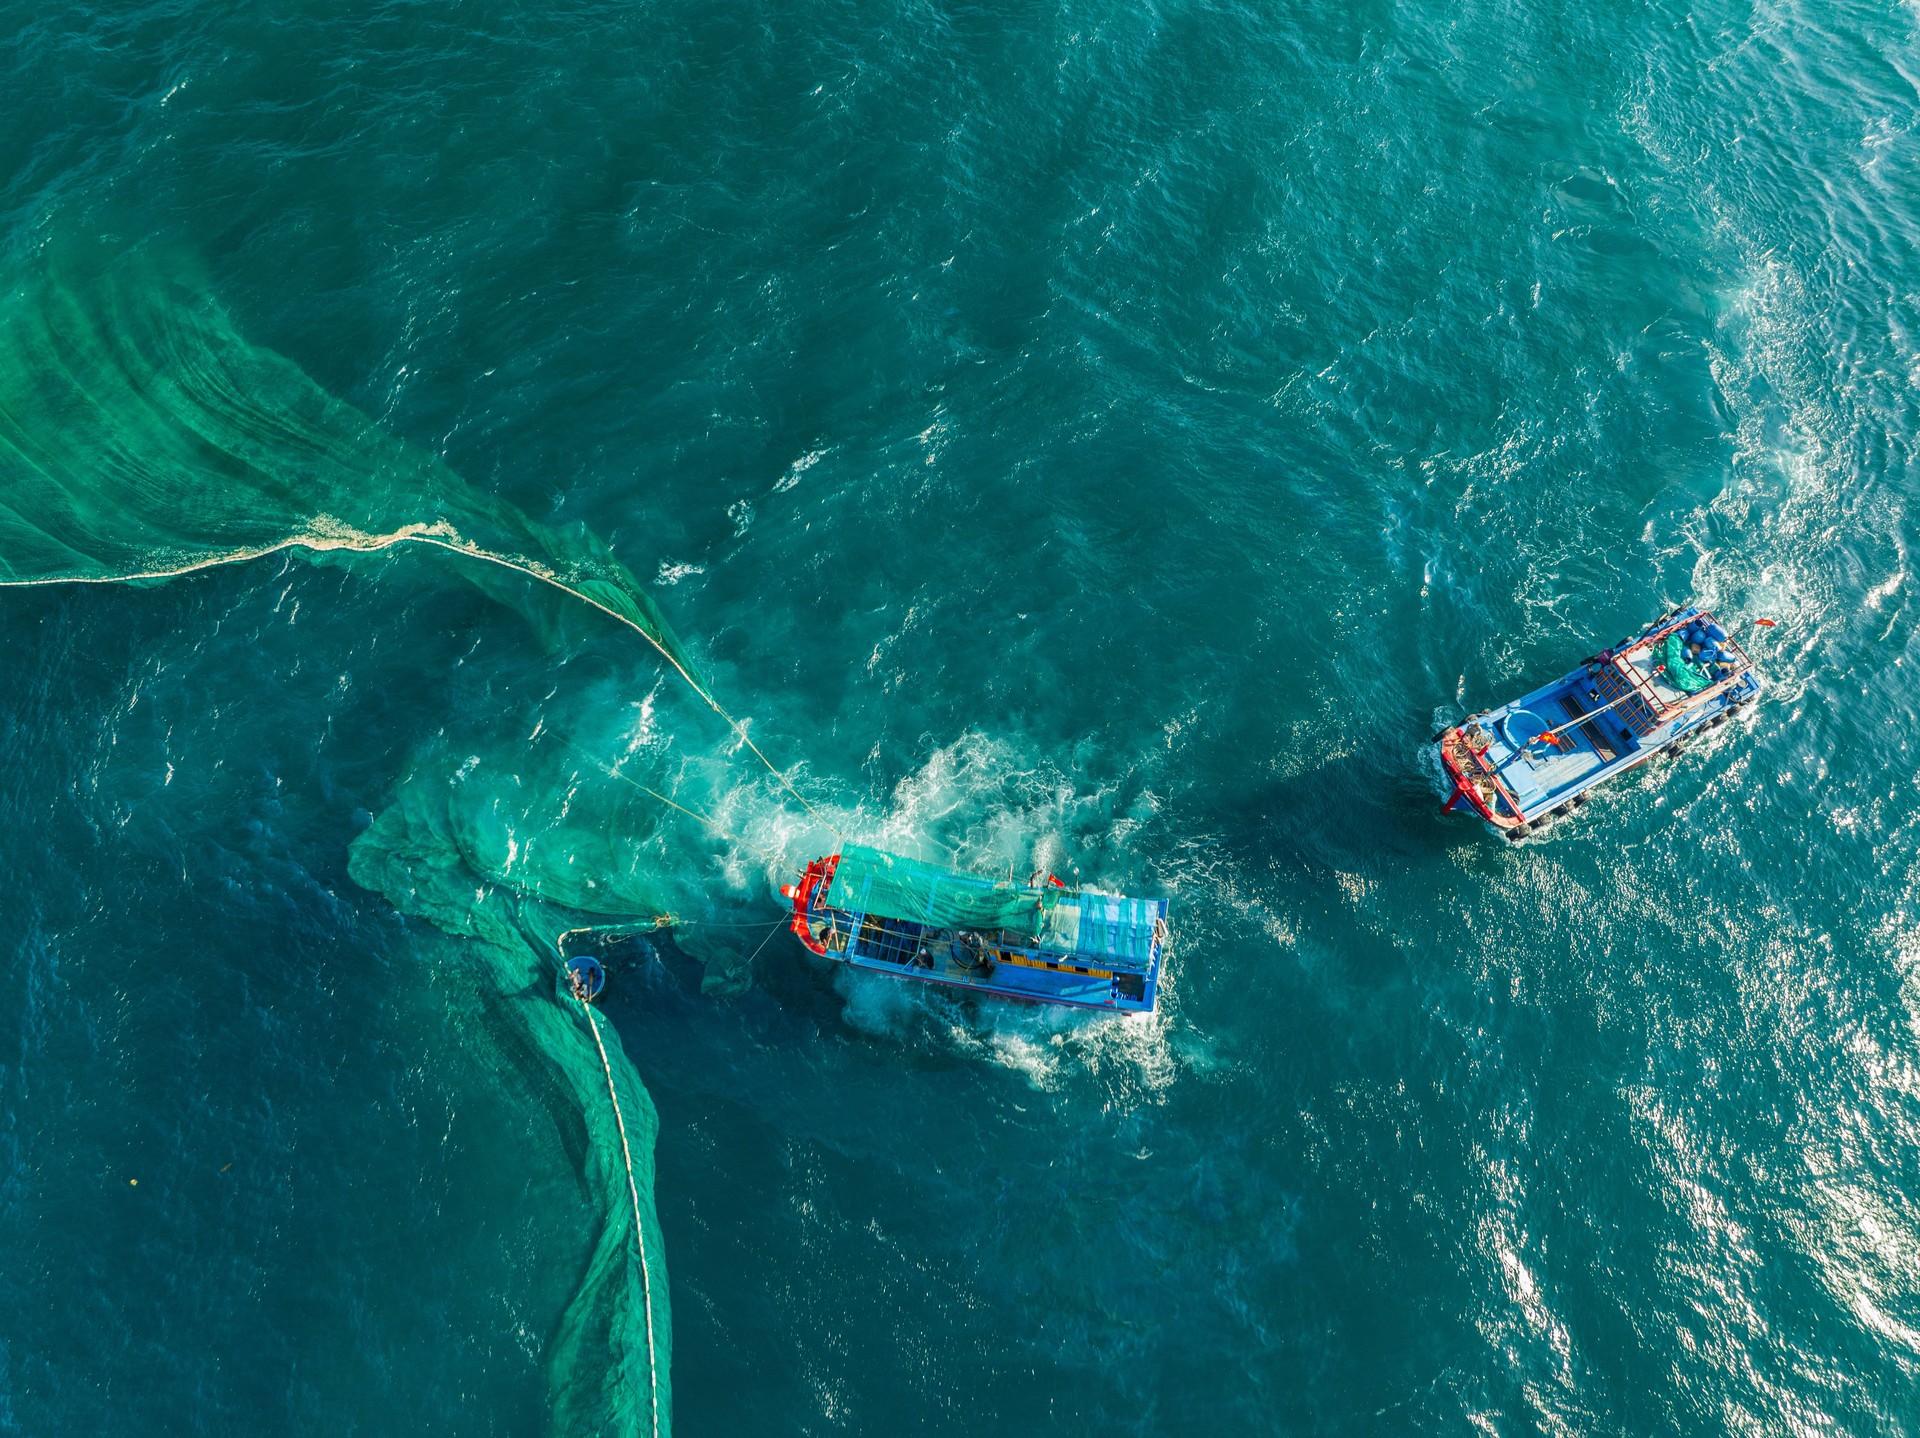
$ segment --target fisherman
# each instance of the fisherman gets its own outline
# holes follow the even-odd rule
[[[584,1004],[590,1002],[594,996],[593,977],[596,967],[591,960],[577,959],[569,963],[567,973],[570,990],[575,998]]]

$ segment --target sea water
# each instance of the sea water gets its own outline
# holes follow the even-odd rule
[[[654,1188],[672,1322],[671,1421],[682,1434],[1905,1432],[1920,1411],[1920,952],[1912,549],[1920,370],[1920,21],[1909,6],[1763,6],[619,4],[333,6],[9,8],[0,199],[15,282],[74,246],[188,256],[238,330],[395,437],[548,526],[584,525],[629,565],[812,814],[631,634],[557,632],[415,555],[315,567],[283,554],[162,584],[0,590],[0,1431],[527,1434],[551,1430],[562,1319],[612,1211],[588,1177],[581,1102],[537,1052],[502,1049],[458,940],[354,881],[348,853],[409,783],[553,774],[548,737],[669,781],[726,834],[674,815],[637,820],[621,873],[655,885],[679,930],[612,951],[603,1018],[658,1108]],[[775,929],[780,866],[832,850],[837,831],[925,856],[1173,898],[1175,943],[1156,1016],[1114,1021],[979,1004],[824,968]],[[1611,788],[1546,839],[1510,847],[1439,807],[1426,738],[1689,599],[1714,608],[1770,677],[1766,700],[1699,748]]]

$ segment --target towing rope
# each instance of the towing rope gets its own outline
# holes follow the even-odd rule
[[[767,934],[749,957],[746,966],[750,968],[754,960],[776,933],[789,927],[791,920],[784,916],[771,926]]]
[[[0,588],[72,583],[101,584],[170,578],[216,567],[263,558],[289,550],[376,552],[415,542],[514,571],[567,594],[638,633],[669,664],[775,778],[817,821],[839,833],[755,744],[745,724],[735,718],[708,691],[659,637],[624,613],[570,583],[544,565],[494,553],[468,541],[444,522],[432,525],[413,523],[389,534],[374,535],[351,531],[335,534],[302,534],[271,544],[227,552],[169,569],[114,575],[64,575],[45,578],[0,578]]]
[[[654,1321],[651,1300],[650,1273],[630,1145],[608,1055],[591,1006],[584,1000],[580,1000],[581,1008],[589,1022],[603,1066],[621,1141],[633,1213],[635,1238],[640,1257],[649,1362],[650,1406],[652,1433],[657,1438],[660,1430],[659,1419],[658,1366],[655,1351]]]
[[[589,763],[610,777],[628,784],[667,806],[699,822],[720,836],[754,851],[764,859],[785,871],[804,872],[802,867],[727,829],[712,817],[689,808],[593,757],[580,747],[569,742],[568,746]],[[823,823],[844,841],[844,834],[822,818]]]
[[[470,557],[486,560],[554,587],[591,606],[640,634],[680,675],[690,688],[713,710],[772,775],[817,821],[839,833],[755,744],[745,725],[731,715],[692,674],[658,637],[626,615],[539,566],[524,563],[480,549],[463,541],[452,543],[425,533],[402,533],[394,538],[410,539]]]

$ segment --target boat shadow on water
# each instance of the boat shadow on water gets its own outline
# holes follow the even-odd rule
[[[1420,861],[1440,847],[1451,847],[1464,831],[1441,821],[1437,774],[1423,772],[1415,752],[1389,752],[1385,744],[1328,760],[1296,774],[1249,785],[1239,795],[1222,799],[1217,806],[1229,847],[1257,867],[1281,867],[1290,863],[1305,871],[1330,875],[1340,872],[1370,874]]]

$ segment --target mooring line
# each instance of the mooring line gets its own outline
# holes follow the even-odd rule
[[[660,1409],[658,1387],[658,1364],[656,1355],[650,1277],[645,1238],[629,1140],[607,1052],[591,1006],[582,999],[581,1008],[589,1022],[603,1066],[621,1141],[633,1213],[635,1237],[640,1256],[649,1363],[651,1427],[654,1438],[658,1438]]]

